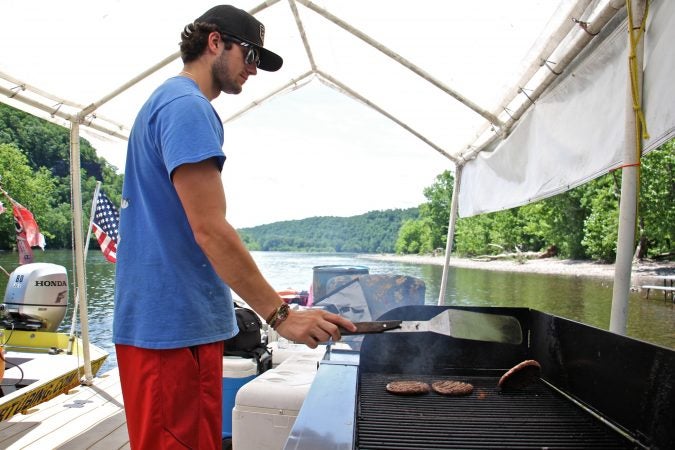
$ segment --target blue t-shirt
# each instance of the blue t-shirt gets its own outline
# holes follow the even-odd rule
[[[168,80],[154,92],[139,112],[129,138],[120,216],[120,237],[117,253],[113,343],[153,349],[170,349],[210,343],[231,338],[238,332],[230,289],[218,276],[196,241],[179,198],[171,180],[172,172],[181,165],[216,158],[221,169],[225,159],[222,148],[224,140],[222,123],[213,107],[192,79],[175,77]]]

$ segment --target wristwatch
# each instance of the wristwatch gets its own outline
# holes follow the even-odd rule
[[[288,317],[290,310],[290,306],[285,302],[280,305],[266,321],[274,330]]]

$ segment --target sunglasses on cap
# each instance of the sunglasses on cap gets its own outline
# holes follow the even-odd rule
[[[229,41],[237,44],[247,50],[247,51],[244,57],[244,62],[247,64],[251,64],[255,63],[256,66],[259,66],[260,62],[260,52],[258,48],[250,44],[239,39],[234,37],[221,34],[221,38],[225,41]]]

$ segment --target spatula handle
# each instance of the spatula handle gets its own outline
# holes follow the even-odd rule
[[[354,325],[356,325],[357,329],[356,331],[352,332],[340,327],[340,332],[342,336],[351,335],[367,334],[380,333],[392,329],[400,327],[402,322],[401,320],[390,320],[388,321],[382,321],[360,322],[354,322]]]

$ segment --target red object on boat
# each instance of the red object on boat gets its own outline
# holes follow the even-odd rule
[[[282,299],[289,304],[298,304],[302,306],[307,306],[309,296],[309,292],[305,290],[295,290],[290,288],[283,290],[277,292]]]

